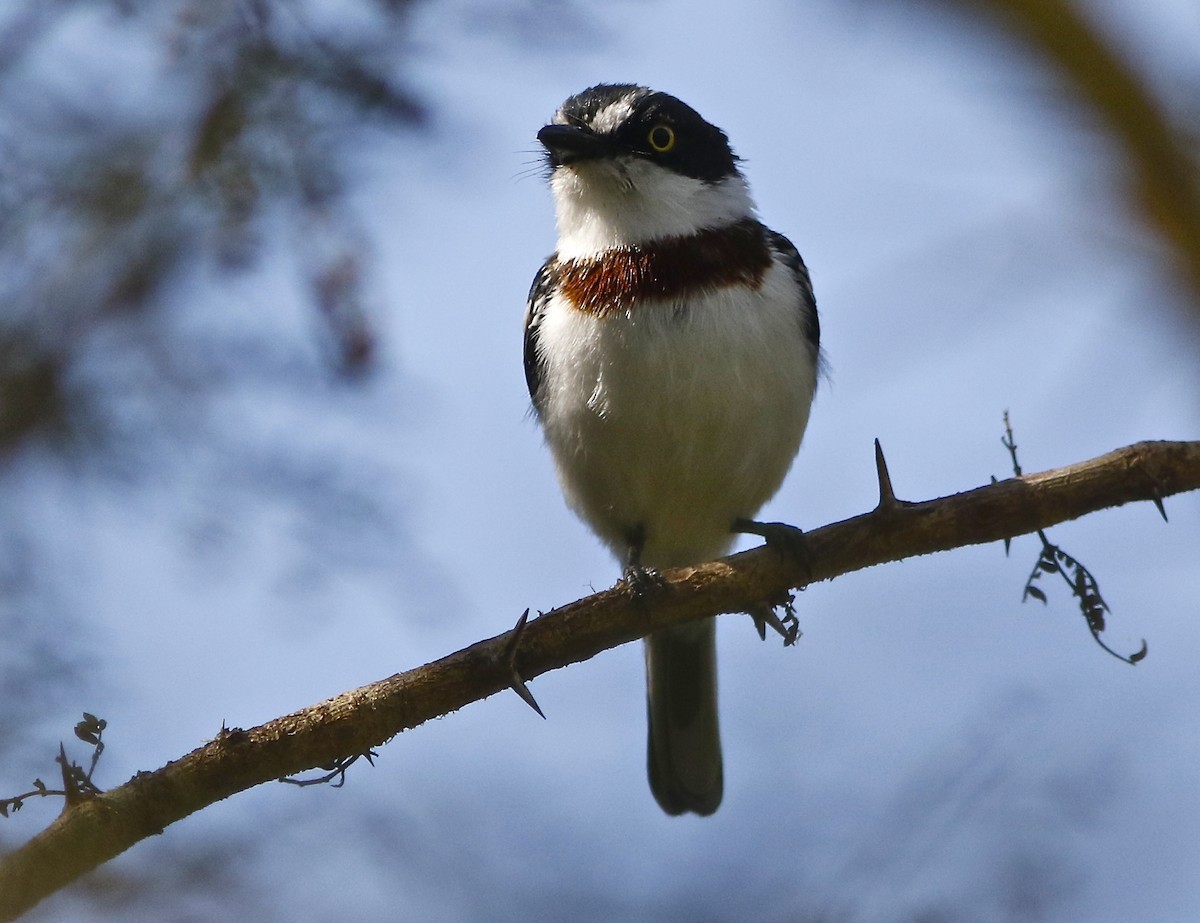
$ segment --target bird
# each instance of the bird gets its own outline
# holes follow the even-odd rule
[[[597,84],[567,99],[536,135],[544,153],[557,227],[557,248],[536,273],[524,312],[524,369],[534,417],[540,423],[566,503],[619,559],[623,579],[638,597],[651,600],[662,569],[698,564],[728,553],[739,534],[756,534],[780,549],[802,547],[802,534],[788,524],[759,522],[753,518],[781,485],[802,442],[822,363],[818,314],[809,273],[795,245],[760,221],[745,178],[725,133],[675,96],[632,83]],[[723,798],[724,776],[718,716],[715,618],[650,632],[645,641],[648,731],[647,764],[651,793],[666,814],[712,815]],[[754,613],[762,636],[764,617],[779,625],[768,609]]]

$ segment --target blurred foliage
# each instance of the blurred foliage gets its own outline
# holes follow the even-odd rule
[[[1122,162],[1126,197],[1144,227],[1159,239],[1165,258],[1182,282],[1181,299],[1194,324],[1200,323],[1200,62],[1178,77],[1175,93],[1165,93],[1151,81],[1152,68],[1127,50],[1118,36],[1108,34],[1095,10],[1079,0],[949,0],[949,5],[977,13],[999,28],[1000,34],[1024,42],[1043,64],[1054,71],[1077,103],[1115,145]]]
[[[356,379],[371,369],[375,342],[368,296],[370,254],[347,198],[363,134],[421,129],[428,117],[404,81],[412,0],[351,0],[335,5],[274,0],[11,0],[0,6],[0,471],[6,473],[4,514],[0,518],[0,760],[6,785],[44,771],[43,722],[75,699],[78,681],[105,658],[71,585],[73,561],[63,557],[34,492],[25,490],[32,469],[66,462],[56,475],[69,482],[75,459],[99,437],[133,452],[139,477],[162,465],[161,453],[143,451],[161,430],[202,432],[204,387],[238,379],[288,378],[290,359],[261,353],[272,332],[262,317],[242,317],[252,343],[242,329],[207,339],[194,333],[230,289],[269,265],[295,273],[292,290],[306,295],[315,352],[334,374]],[[360,532],[370,512],[321,458],[269,464],[270,482],[286,495],[333,496],[312,515],[337,524],[331,505]],[[163,876],[130,871],[94,876],[84,901],[126,905]],[[197,860],[193,843],[174,885],[200,893],[217,877],[237,891],[227,854]],[[215,493],[196,507],[217,517],[239,500]],[[255,468],[239,489],[261,491],[267,476]],[[50,516],[70,523],[74,495]],[[290,376],[287,387],[311,386],[311,375]],[[5,847],[24,833],[4,831]]]
[[[69,433],[94,412],[105,383],[89,380],[80,357],[110,337],[135,338],[151,327],[168,302],[169,282],[197,269],[229,274],[250,269],[278,238],[267,226],[272,219],[303,229],[290,243],[314,312],[324,353],[343,374],[363,372],[373,359],[373,332],[363,299],[363,236],[342,204],[353,141],[365,130],[420,126],[426,116],[401,77],[411,0],[351,0],[332,9],[287,0],[110,0],[103,2],[24,0],[0,14],[0,455],[9,453],[34,433]]]
[[[64,744],[60,743],[58,755],[55,760],[59,767],[63,788],[53,789],[39,778],[34,780],[32,789],[14,796],[0,796],[0,816],[7,818],[11,812],[19,811],[30,798],[62,796],[68,806],[98,795],[103,792],[93,781],[93,776],[105,746],[102,740],[103,732],[107,726],[107,721],[85,712],[82,720],[75,725],[74,732],[77,738],[93,747],[89,768],[84,769],[82,765],[68,757]]]

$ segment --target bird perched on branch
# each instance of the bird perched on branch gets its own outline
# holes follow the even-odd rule
[[[723,132],[675,97],[637,85],[605,83],[568,98],[537,136],[546,151],[558,229],[557,249],[535,276],[526,310],[524,360],[528,387],[568,504],[618,556],[632,590],[651,602],[659,568],[698,564],[728,552],[737,533],[755,533],[780,546],[795,546],[800,531],[779,523],[756,523],[753,518],[782,482],[801,443],[817,381],[820,329],[809,274],[794,245],[759,221],[737,158]],[[715,619],[653,632],[646,640],[649,785],[666,813],[712,814],[721,803],[723,780],[716,693]]]

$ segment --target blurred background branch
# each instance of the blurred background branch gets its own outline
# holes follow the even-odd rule
[[[289,246],[312,307],[314,328],[334,372],[354,376],[370,369],[376,335],[364,288],[370,257],[365,235],[342,202],[353,160],[347,153],[370,130],[423,126],[426,112],[403,78],[410,0],[355,0],[334,19],[319,20],[302,4],[264,0],[178,0],[168,4],[25,0],[0,13],[0,383],[0,454],[10,451],[32,432],[72,437],[104,432],[114,380],[98,380],[92,357],[120,342],[141,351],[164,385],[176,381],[188,364],[154,333],[172,297],[190,275],[212,271],[233,276],[257,267],[261,254]],[[110,58],[76,59],[75,81],[49,81],[32,59],[64,42],[65,26],[90,18],[102,42],[127,45],[157,62],[157,79],[139,85]]]
[[[1054,71],[1122,153],[1129,201],[1147,229],[1162,242],[1173,268],[1189,290],[1183,301],[1190,309],[1193,325],[1200,323],[1200,123],[1199,86],[1193,86],[1189,110],[1174,113],[1127,52],[1122,51],[1075,0],[950,0],[953,4],[981,15],[991,24],[1013,35]]]

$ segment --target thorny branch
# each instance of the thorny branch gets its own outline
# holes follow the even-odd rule
[[[235,793],[324,765],[336,779],[352,761],[403,731],[514,686],[514,674],[524,682],[665,627],[725,613],[743,612],[785,599],[791,589],[901,558],[1008,539],[1110,507],[1200,489],[1200,442],[1142,442],[1063,469],[1014,478],[924,503],[896,500],[880,451],[880,504],[871,512],[806,533],[809,554],[803,563],[764,547],[697,566],[667,570],[653,608],[637,604],[622,585],[582,599],[438,660],[247,730],[223,727],[215,739],[156,771],[140,773],[124,785],[72,802],[49,827],[0,861],[0,920],[13,919],[46,896],[164,827]],[[514,632],[521,630],[519,649],[511,649]]]
[[[1130,655],[1120,654],[1107,645],[1100,635],[1105,629],[1105,613],[1111,610],[1100,594],[1097,580],[1083,564],[1049,541],[1045,531],[1039,528],[1036,533],[1042,544],[1042,550],[1024,587],[1022,601],[1031,597],[1047,604],[1047,595],[1035,582],[1044,574],[1059,574],[1071,590],[1078,603],[1093,638],[1100,647],[1114,657],[1128,664],[1135,665],[1147,656],[1148,648],[1144,638],[1139,650]],[[1017,448],[1008,412],[1003,415],[1005,436],[1000,440],[1009,452],[1015,477],[1023,474],[1017,457]],[[1154,495],[1152,499],[1165,522],[1167,518],[1160,496]],[[1009,543],[1006,539],[1005,546],[1007,554]]]

